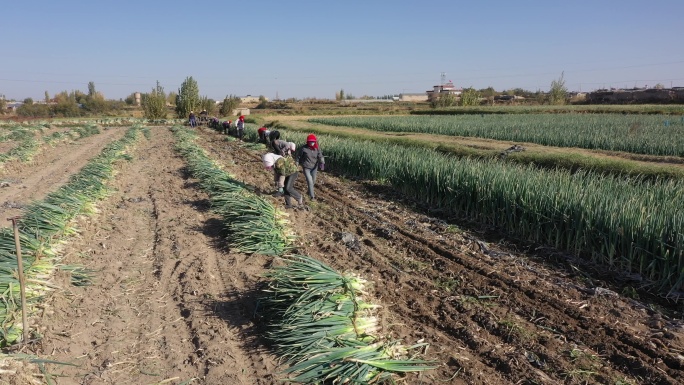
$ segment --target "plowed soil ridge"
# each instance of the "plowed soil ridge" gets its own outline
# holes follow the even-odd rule
[[[604,287],[597,281],[549,264],[508,246],[505,238],[496,243],[487,242],[475,233],[421,213],[414,203],[402,199],[387,187],[353,181],[319,172],[316,201],[308,203],[310,211],[290,210],[289,218],[298,238],[294,252],[312,256],[342,271],[353,270],[375,283],[372,293],[382,307],[384,333],[409,345],[421,340],[431,344],[424,355],[439,362],[439,369],[406,378],[406,384],[684,384],[684,329],[682,321]],[[43,337],[36,353],[45,358],[74,363],[79,366],[48,365],[56,384],[110,384],[179,383],[192,379],[199,384],[281,384],[277,362],[259,332],[263,322],[255,317],[256,286],[272,258],[243,255],[227,248],[220,220],[210,210],[208,198],[188,175],[183,161],[173,150],[173,137],[167,128],[153,128],[150,141],[141,140],[130,163],[121,164],[112,195],[99,205],[99,214],[82,220],[80,235],[65,246],[65,263],[81,263],[97,271],[93,286],[75,287],[61,281],[63,289],[51,298],[39,320]],[[246,149],[216,133],[202,130],[197,142],[230,173],[264,195],[272,190],[272,177],[261,167],[259,152]],[[306,187],[301,175],[297,186],[303,193]],[[282,200],[270,199],[282,207]]]

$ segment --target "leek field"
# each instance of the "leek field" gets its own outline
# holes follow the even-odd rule
[[[684,380],[684,180],[673,172],[668,179],[519,164],[498,158],[459,156],[406,142],[383,141],[382,132],[398,136],[416,132],[433,144],[449,136],[634,154],[670,168],[682,157],[684,121],[675,115],[565,114],[537,113],[516,115],[296,117],[277,125],[278,117],[252,115],[243,142],[207,125],[194,129],[177,120],[144,121],[126,118],[0,123],[0,209],[5,218],[18,216],[27,305],[22,306],[13,231],[8,221],[0,230],[0,382],[48,384],[96,383],[117,384],[459,384],[681,384]],[[302,171],[293,186],[304,195],[302,205],[287,207],[275,191],[273,170],[264,168],[262,156],[270,150],[255,134],[262,124],[280,130],[281,138],[302,148],[313,127],[325,157],[325,168],[317,173],[314,198],[308,196]]]

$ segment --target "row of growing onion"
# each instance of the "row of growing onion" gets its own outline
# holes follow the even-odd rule
[[[266,275],[268,286],[260,300],[257,313],[268,323],[267,338],[273,342],[277,354],[281,355],[290,366],[283,372],[289,376],[288,381],[309,384],[335,383],[374,384],[393,377],[396,373],[421,371],[433,368],[432,363],[408,355],[426,344],[418,344],[408,347],[381,337],[379,324],[374,310],[379,307],[368,302],[366,291],[368,283],[362,278],[350,273],[341,274],[326,265],[307,256],[295,255],[282,256],[286,249],[280,249],[279,257]],[[210,195],[219,212],[223,212],[226,205],[236,214],[229,218],[224,218],[229,229],[234,226],[247,229],[242,238],[270,245],[273,240],[251,224],[240,226],[245,217],[252,217],[252,223],[259,221],[251,203],[256,198],[245,192],[245,186],[232,180],[206,157],[203,151],[190,142],[195,137],[190,131],[182,128],[173,128],[179,139],[179,150],[186,154],[191,172],[200,180],[200,184]],[[251,138],[255,139],[254,129],[247,125]],[[235,190],[245,195],[221,193]],[[263,212],[270,216],[273,209],[268,208]],[[246,197],[250,202],[241,202]]]
[[[665,115],[578,114],[517,114],[511,115],[489,114],[483,115],[434,116],[348,117],[322,118],[310,118],[309,122],[338,126],[348,126],[386,132],[407,132],[484,138],[509,141],[534,143],[542,145],[562,147],[575,147],[667,156],[684,156],[684,117]]]
[[[193,142],[197,135],[192,131],[175,125],[172,129],[177,138],[176,150],[185,158],[192,175],[199,180],[200,186],[210,195],[213,209],[222,216],[228,234],[228,244],[240,251],[248,254],[255,253],[267,255],[281,255],[289,248],[293,237],[286,227],[287,222],[285,213],[277,209],[265,199],[251,192],[246,185],[220,168],[215,162],[208,157],[201,147]]]
[[[626,272],[636,273],[655,284],[658,290],[680,290],[684,285],[684,181],[649,181],[600,176],[592,173],[545,170],[493,161],[458,159],[445,155],[416,148],[357,141],[322,135],[319,140],[326,157],[326,169],[361,178],[385,180],[400,192],[447,214],[470,219],[493,226],[524,238],[590,257],[595,261]],[[305,143],[305,134],[287,132],[288,140]]]
[[[51,287],[48,281],[52,273],[57,267],[56,248],[65,237],[74,233],[74,218],[78,215],[87,213],[92,210],[94,202],[106,196],[108,190],[106,182],[114,175],[113,165],[115,161],[127,158],[126,149],[137,140],[141,127],[135,126],[127,131],[123,138],[106,146],[100,154],[70,178],[69,182],[47,196],[41,201],[33,202],[24,208],[19,228],[24,270],[24,274],[29,285],[27,289],[27,299],[30,307],[24,310],[30,313],[32,308]],[[13,232],[11,228],[0,228],[0,235],[0,320],[0,346],[13,343],[21,337],[22,327],[18,313],[19,284],[16,273],[17,265]]]

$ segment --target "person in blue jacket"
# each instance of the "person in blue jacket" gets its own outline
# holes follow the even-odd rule
[[[189,121],[190,127],[194,128],[197,127],[197,122],[196,117],[193,110],[192,112],[191,110],[189,117]]]

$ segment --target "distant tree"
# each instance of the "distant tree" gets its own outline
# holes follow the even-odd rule
[[[34,102],[32,98],[27,98],[25,99],[24,99],[23,103],[26,105],[32,105]]]
[[[564,72],[562,72],[560,77],[556,80],[552,81],[549,93],[549,103],[553,105],[561,105],[566,104],[567,98],[567,89],[565,85]]]
[[[462,106],[476,106],[480,104],[480,95],[475,89],[471,87],[472,88],[467,88],[462,91],[460,98],[459,105]]]
[[[135,93],[132,93],[124,99],[125,104],[130,106],[134,105],[136,100],[135,99]]]
[[[189,116],[190,112],[198,109],[200,101],[199,90],[197,82],[191,76],[186,78],[179,89],[178,94],[176,97],[176,113],[179,118],[185,118]]]
[[[116,111],[116,115],[123,112],[121,111],[125,109],[126,103],[121,99],[117,100],[108,100],[106,101],[107,107],[107,111]]]
[[[55,93],[54,100],[57,102],[64,101],[62,100],[69,99],[69,94],[65,91],[63,91],[56,94]]]
[[[76,100],[77,92],[71,92],[63,91],[54,95],[54,100],[56,101],[56,105],[51,106],[51,110],[53,115],[60,117],[77,117],[81,115],[81,110],[78,105]]]
[[[267,100],[265,96],[264,95],[260,95],[259,98],[259,102],[262,103],[267,102]]]
[[[17,109],[17,115],[25,117],[46,117],[50,115],[50,111],[48,106],[44,104],[24,103]]]
[[[77,103],[70,99],[66,99],[66,100],[59,102],[51,108],[55,116],[62,117],[77,117],[81,115],[81,111]]]
[[[221,116],[228,116],[232,115],[232,111],[236,109],[240,104],[241,101],[239,97],[231,95],[229,96],[227,95],[223,101],[219,112]],[[264,103],[263,101],[260,105]]]
[[[167,98],[163,88],[157,80],[156,88],[153,88],[151,92],[145,95],[142,99],[142,104],[144,117],[148,119],[166,119],[167,115],[166,102]]]
[[[172,91],[167,95],[167,99],[166,102],[170,105],[175,106],[176,101],[177,93]]]
[[[345,99],[345,94],[343,89],[340,90],[340,91],[336,93],[336,100],[340,101]]]
[[[69,95],[76,103],[81,104],[85,104],[88,95],[78,90],[74,90],[76,91],[72,91]]]
[[[4,114],[5,112],[7,103],[4,97],[0,97],[0,114]]]
[[[103,114],[109,111],[110,106],[107,102],[102,94],[96,91],[92,96],[90,94],[80,101],[84,110],[92,114]]]
[[[95,83],[91,81],[88,84],[88,96],[93,97],[96,95]]]
[[[44,94],[44,98],[45,104],[48,104],[50,101],[50,99],[48,91],[46,90]]]
[[[438,97],[431,102],[431,107],[433,108],[437,108],[450,107],[456,105],[457,99],[456,101],[456,96],[450,93],[444,93],[439,95],[438,96]]]
[[[663,89],[665,88],[663,84],[659,83],[655,85],[654,88],[657,89]]]
[[[211,116],[215,113],[216,109],[216,101],[205,96],[202,97],[200,97],[199,104],[199,109],[207,112],[207,114]]]
[[[487,98],[491,98],[497,95],[498,94],[494,88],[490,86],[489,87],[482,89],[478,90],[482,97]]]

